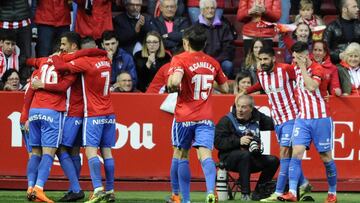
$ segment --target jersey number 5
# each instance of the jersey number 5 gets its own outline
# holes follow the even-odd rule
[[[199,99],[205,100],[207,99],[209,95],[212,88],[212,83],[214,79],[214,76],[212,75],[202,75],[198,74],[192,77],[192,83],[196,84],[195,85],[194,90],[194,100],[201,100]]]

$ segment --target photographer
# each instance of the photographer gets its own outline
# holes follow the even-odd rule
[[[259,112],[254,106],[254,101],[252,97],[248,95],[243,95],[236,98],[235,104],[232,111],[222,118],[216,126],[215,135],[215,146],[219,151],[219,159],[225,164],[225,168],[230,171],[239,172],[240,176],[241,191],[242,195],[241,200],[246,201],[250,201],[250,173],[261,172],[261,174],[257,183],[255,190],[252,195],[251,199],[256,201],[268,197],[273,192],[269,183],[272,179],[278,168],[279,164],[279,160],[277,157],[270,155],[262,155],[262,147],[260,137],[260,130],[273,130],[274,127],[272,119],[264,114]]]

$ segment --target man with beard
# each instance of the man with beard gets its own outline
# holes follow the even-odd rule
[[[257,73],[259,81],[254,85],[250,87],[244,92],[239,94],[247,94],[258,91],[264,90],[267,95],[271,109],[271,114],[275,124],[275,129],[280,148],[280,170],[277,181],[275,193],[268,198],[260,200],[264,202],[277,201],[277,197],[283,194],[288,178],[288,170],[291,157],[291,139],[295,118],[297,118],[299,111],[295,99],[293,83],[295,79],[295,73],[292,67],[287,64],[277,63],[275,60],[275,55],[274,51],[271,47],[265,46],[259,52],[259,59],[262,70]],[[299,198],[303,197],[307,191],[311,190],[311,187],[301,171],[301,175],[299,180],[300,190]]]

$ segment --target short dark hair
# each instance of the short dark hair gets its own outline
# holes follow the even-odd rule
[[[196,24],[184,30],[183,38],[188,40],[191,48],[195,50],[195,51],[199,51],[203,49],[205,47],[207,39],[206,33],[206,29],[201,25],[200,24]]]
[[[302,52],[306,50],[308,50],[308,44],[304,42],[300,41],[298,41],[291,47],[291,51],[293,52],[297,52],[298,53]]]
[[[239,73],[237,73],[235,78],[236,84],[240,83],[238,82],[245,78],[248,78],[249,76],[251,83],[251,85],[255,83],[254,82],[253,79],[249,70],[244,70],[240,71]]]
[[[103,32],[101,37],[102,41],[109,40],[113,38],[115,38],[118,42],[117,36],[114,31],[108,30],[107,30]]]
[[[2,32],[0,40],[6,41],[5,40],[9,41],[16,42],[16,35],[10,31],[4,31],[6,32]]]
[[[79,34],[75,32],[71,31],[67,32],[66,32],[61,35],[61,38],[65,37],[68,41],[68,42],[76,44],[78,49],[80,49],[81,45],[80,47],[81,43],[81,38]]]
[[[266,54],[272,57],[276,56],[275,55],[275,52],[273,48],[267,45],[266,47],[266,45],[264,46],[260,49],[258,54],[260,55],[261,54]]]

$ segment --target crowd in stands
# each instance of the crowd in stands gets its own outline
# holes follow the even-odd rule
[[[204,52],[216,59],[229,79],[235,80],[232,93],[236,93],[257,81],[256,72],[259,65],[258,54],[261,47],[270,45],[282,53],[277,59],[281,62],[291,63],[291,46],[299,40],[308,43],[311,59],[320,64],[327,70],[331,79],[329,94],[336,95],[360,95],[360,37],[359,0],[302,0],[298,1],[264,0],[186,0],[100,0],[96,1],[84,0],[56,0],[52,1],[30,0],[0,1],[0,74],[2,90],[23,90],[33,69],[26,66],[26,59],[33,57],[45,57],[50,55],[63,33],[72,30],[84,37],[90,36],[96,40],[98,46],[107,51],[112,64],[111,90],[115,92],[142,92],[163,93],[166,82],[166,71],[173,56],[182,52],[182,35],[185,28],[197,23],[206,28],[208,40]],[[336,8],[337,16],[333,15],[333,21],[326,21],[322,18],[327,14],[322,11],[322,3]],[[225,11],[229,4],[237,8],[237,11]],[[244,55],[238,56],[238,49],[243,50]],[[229,18],[229,13],[237,18]],[[152,89],[147,91],[149,85]],[[31,49],[35,43],[35,49]]]

